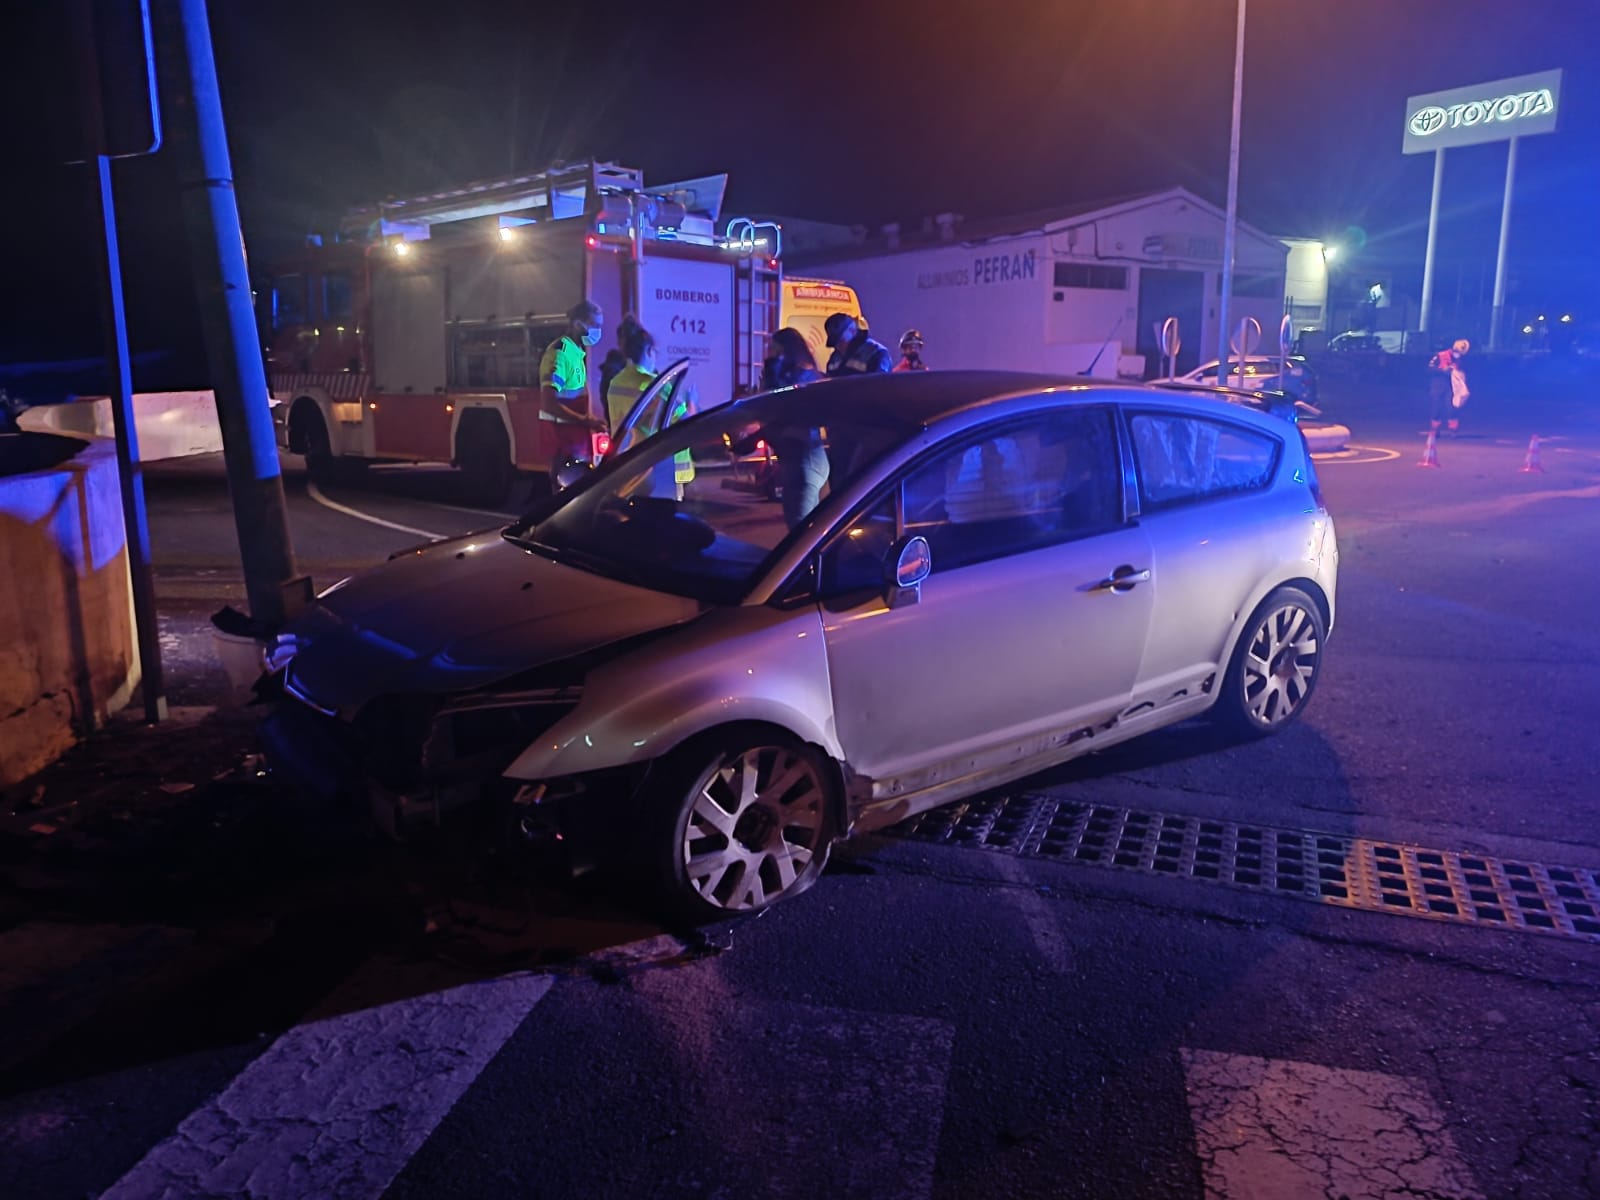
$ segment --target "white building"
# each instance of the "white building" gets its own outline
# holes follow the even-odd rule
[[[789,251],[786,262],[793,273],[841,280],[857,289],[864,312],[876,335],[893,347],[905,329],[916,328],[926,337],[926,359],[935,368],[1008,368],[1063,373],[1140,376],[1159,363],[1157,333],[1165,317],[1177,317],[1181,341],[1179,371],[1216,357],[1224,212],[1184,189],[1178,188],[1138,197],[969,224],[951,213],[933,219],[914,237],[891,225],[849,247]],[[1286,244],[1241,222],[1238,227],[1231,324],[1249,315],[1261,322],[1263,350],[1274,349],[1285,296]]]
[[[1292,317],[1296,333],[1324,331],[1328,328],[1329,315],[1327,309],[1329,273],[1328,264],[1334,253],[1322,240],[1286,237],[1281,239],[1289,250],[1286,267],[1284,310]]]

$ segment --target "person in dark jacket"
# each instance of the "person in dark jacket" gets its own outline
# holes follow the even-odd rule
[[[831,378],[878,373],[889,373],[892,369],[892,358],[887,348],[862,329],[855,317],[839,311],[825,320],[826,344],[832,351],[825,373]],[[835,436],[830,441],[828,452],[831,478],[842,480],[852,475],[855,465],[857,446]]]
[[[815,426],[766,430],[766,439],[777,456],[785,522],[791,528],[797,526],[819,503],[821,489],[829,477],[829,464],[820,429]],[[768,356],[763,364],[762,385],[765,390],[802,385],[822,379],[809,346],[797,330],[786,327],[776,331],[770,339]]]
[[[887,348],[861,327],[855,318],[846,313],[838,312],[829,316],[825,323],[826,344],[833,351],[825,370],[829,377],[844,375],[892,371],[893,360]]]

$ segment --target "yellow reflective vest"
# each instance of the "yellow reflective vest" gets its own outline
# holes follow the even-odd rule
[[[642,371],[636,363],[630,362],[612,380],[606,395],[607,413],[613,437],[641,396],[655,380],[657,373]],[[689,415],[689,404],[679,395],[680,389],[674,385],[669,387],[660,402],[667,414],[661,428],[669,426]],[[684,450],[674,455],[674,480],[681,484],[693,481],[695,474],[690,451]],[[641,419],[632,432],[630,446],[655,434],[658,430],[648,419]]]

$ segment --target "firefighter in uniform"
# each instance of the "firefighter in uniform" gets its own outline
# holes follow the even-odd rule
[[[1439,350],[1428,362],[1431,428],[1437,430],[1448,415],[1447,431],[1453,433],[1459,431],[1459,419],[1456,413],[1465,401],[1467,390],[1460,360],[1470,351],[1470,342],[1466,339],[1457,339],[1451,346]]]
[[[616,335],[616,344],[606,355],[601,364],[599,371],[599,390],[603,403],[609,392],[610,383],[628,363],[626,349],[629,337],[640,326],[637,317],[632,313],[625,313],[619,323]]]
[[[885,346],[872,338],[866,330],[861,329],[856,319],[848,314],[838,312],[829,316],[825,323],[826,345],[833,351],[826,368],[826,374],[831,377],[862,373],[887,372],[891,370],[891,355]]]
[[[610,428],[615,439],[624,420],[659,374],[656,358],[656,341],[648,331],[636,325],[629,333],[624,347],[627,363],[610,382],[605,399]],[[656,413],[665,413],[659,429],[663,429],[687,417],[693,409],[686,381],[678,380],[656,402]],[[693,481],[695,474],[691,452],[684,450],[675,454],[671,466],[672,493],[681,501],[684,486]],[[626,449],[659,431],[650,413],[645,413],[629,434],[627,446],[616,445],[616,453]]]
[[[893,372],[922,371],[930,369],[921,357],[924,346],[924,340],[919,330],[910,329],[902,337],[899,344],[902,358],[893,368]]]
[[[570,416],[595,423],[589,402],[587,348],[599,343],[603,325],[603,315],[599,305],[584,299],[568,310],[569,329],[546,348],[540,363],[539,379],[541,390],[556,404],[546,406],[556,412],[564,411]]]

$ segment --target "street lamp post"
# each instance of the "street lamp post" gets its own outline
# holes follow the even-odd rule
[[[1220,285],[1218,344],[1218,381],[1226,385],[1229,356],[1229,311],[1232,285],[1237,224],[1237,202],[1242,102],[1242,81],[1246,11],[1246,0],[1238,0],[1237,11],[1229,161],[1224,240]]]

